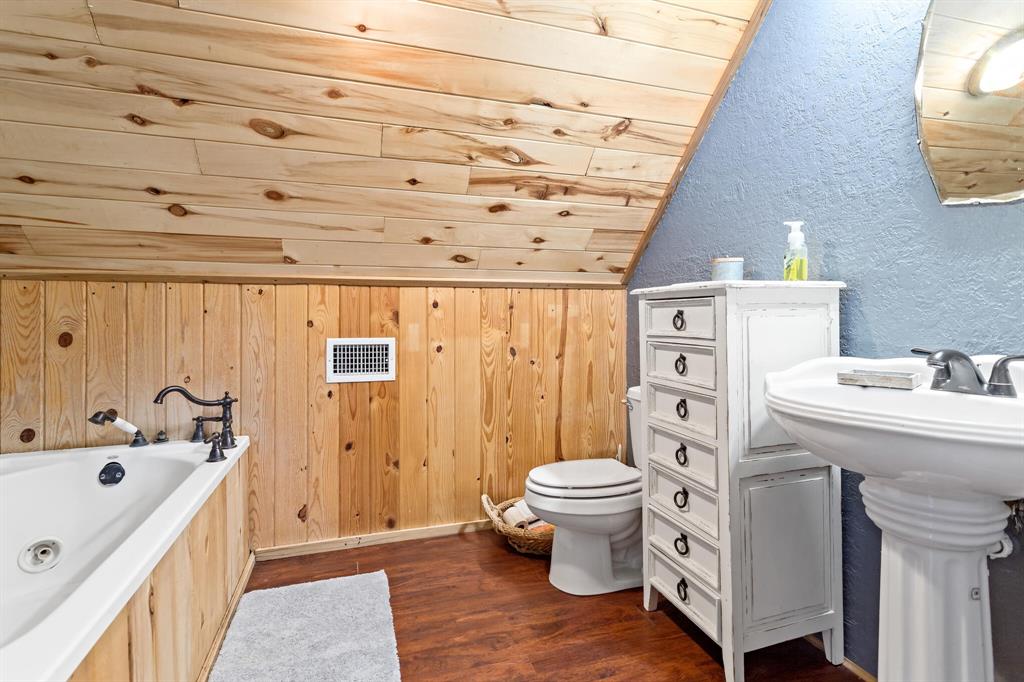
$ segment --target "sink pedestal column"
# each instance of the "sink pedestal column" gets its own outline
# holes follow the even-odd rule
[[[941,680],[948,682],[992,682],[993,674],[987,555],[1002,538],[1010,510],[999,498],[984,496],[944,497],[903,489],[889,479],[867,478],[860,485],[868,516],[882,529],[879,655],[878,682]]]

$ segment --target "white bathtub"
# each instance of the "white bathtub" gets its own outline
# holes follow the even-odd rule
[[[64,680],[71,674],[248,447],[248,437],[238,437],[238,447],[225,451],[226,462],[205,463],[210,446],[181,441],[138,448],[116,446],[27,453],[0,457],[0,680]],[[46,571],[31,573],[18,566],[26,547],[51,537],[60,540],[60,558]],[[126,472],[118,485],[102,486],[97,479],[101,469],[111,461],[119,462]]]

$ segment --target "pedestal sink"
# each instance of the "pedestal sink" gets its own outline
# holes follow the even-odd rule
[[[1018,398],[971,395],[931,390],[932,369],[921,359],[871,360],[833,357],[809,361],[783,372],[767,374],[765,385],[766,402],[772,416],[800,445],[833,464],[866,476],[860,487],[869,517],[882,529],[882,554],[878,680],[882,682],[989,682],[993,679],[987,557],[1007,554],[1011,547],[1004,533],[1010,509],[1003,502],[1024,496],[1024,372],[1012,371]],[[837,372],[857,369],[920,373],[920,387],[910,390],[838,385]],[[986,375],[997,355],[973,358]]]

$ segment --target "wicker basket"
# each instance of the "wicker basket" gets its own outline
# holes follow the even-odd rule
[[[547,556],[551,554],[554,531],[552,527],[541,531],[533,531],[509,525],[503,519],[503,513],[510,507],[523,498],[519,497],[511,499],[496,505],[492,502],[488,495],[484,494],[481,498],[483,509],[492,522],[494,529],[498,534],[506,537],[510,545],[516,550],[522,553]]]

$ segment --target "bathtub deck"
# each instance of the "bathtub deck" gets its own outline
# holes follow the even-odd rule
[[[717,681],[724,679],[719,647],[666,603],[655,613],[642,610],[640,589],[587,598],[569,596],[548,585],[546,559],[517,555],[490,531],[457,536],[407,542],[257,563],[246,591],[384,569],[388,573],[403,680],[554,679],[595,679]],[[773,680],[830,682],[858,680],[852,672],[830,665],[819,650],[801,639],[746,654],[746,677],[749,682]]]

